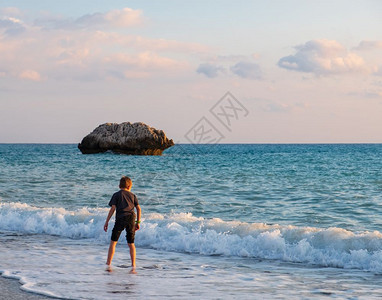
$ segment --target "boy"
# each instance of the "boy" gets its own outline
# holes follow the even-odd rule
[[[136,251],[134,243],[135,231],[140,229],[140,224],[141,210],[136,195],[131,192],[132,181],[128,176],[124,176],[120,179],[120,183],[119,185],[120,191],[114,193],[109,203],[110,208],[104,227],[104,231],[107,232],[108,226],[108,222],[116,210],[116,219],[114,227],[112,231],[111,241],[109,246],[107,262],[108,268],[110,268],[115,251],[116,244],[122,231],[126,229],[126,238],[130,251],[131,262],[133,270],[135,272],[136,262]],[[137,220],[135,221],[136,216],[134,211],[134,207],[137,211]]]

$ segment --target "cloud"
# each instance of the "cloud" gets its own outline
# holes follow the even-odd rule
[[[41,79],[41,77],[39,73],[33,70],[25,70],[20,73],[19,78],[24,79],[30,80],[33,81],[40,81]]]
[[[182,42],[174,40],[161,39],[155,39],[147,38],[142,36],[128,35],[124,35],[119,33],[113,32],[95,31],[94,38],[99,40],[99,42],[117,44],[121,46],[127,47],[131,47],[143,49],[149,49],[153,51],[171,51],[187,53],[201,53],[208,52],[210,49],[206,46],[198,43]]]
[[[354,48],[354,50],[363,51],[365,51],[377,49],[382,49],[382,41],[361,41],[358,46]]]
[[[55,69],[50,69],[48,77],[58,80],[76,80],[93,81],[109,79],[134,79],[149,78],[155,76],[174,76],[174,73],[180,72],[188,67],[186,62],[180,61],[163,56],[158,55],[157,53],[148,51],[129,54],[127,53],[112,53],[103,57],[90,55],[85,51],[82,53],[73,53],[72,56],[64,57],[60,64],[56,64]]]
[[[213,64],[207,63],[202,63],[204,64],[200,64],[196,71],[197,73],[202,74],[210,78],[214,78],[218,76],[219,74],[220,73],[225,71],[225,70],[222,66],[218,66]]]
[[[347,73],[365,70],[365,63],[362,57],[359,56],[354,53],[348,52],[338,41],[321,39],[322,40],[312,40],[302,45],[295,47],[297,51],[296,54],[287,56],[280,59],[278,63],[278,66],[285,69],[290,70],[308,73],[312,73],[318,75],[325,75]]]
[[[214,78],[223,75],[233,75],[248,79],[262,79],[262,72],[260,66],[257,64],[250,61],[259,56],[253,55],[249,56],[241,55],[216,55],[214,56],[205,56],[205,59],[208,59],[208,62],[200,64],[197,69],[196,72],[204,75],[210,78]]]
[[[374,75],[378,76],[382,76],[382,66],[378,67],[380,68],[377,67],[375,73],[374,71]]]
[[[25,32],[26,29],[21,20],[11,17],[5,17],[0,19],[0,32],[1,30],[3,31],[5,35],[10,36],[17,35],[22,33]]]
[[[231,63],[247,59],[248,57],[244,55],[212,55],[208,53],[203,59],[209,62],[210,63]]]
[[[151,71],[156,71],[167,70],[167,71],[179,69],[186,67],[185,63],[179,62],[173,59],[166,57],[164,57],[152,52],[147,51],[135,54],[129,54],[119,53],[105,58],[102,62],[103,67],[109,70],[119,70],[123,74],[129,74],[130,77],[132,73],[133,74],[141,74],[139,75],[141,78],[143,73],[145,76]]]
[[[0,70],[3,77],[33,80],[102,80],[110,78],[145,78],[157,76],[175,76],[190,68],[188,61],[192,56],[197,56],[204,52],[208,52],[209,48],[200,44],[183,42],[174,40],[156,39],[140,36],[127,34],[120,30],[113,32],[109,26],[107,31],[99,30],[96,25],[108,23],[114,26],[129,26],[137,23],[143,19],[141,12],[129,9],[124,9],[107,13],[87,15],[74,20],[52,18],[51,22],[47,17],[43,25],[33,21],[27,22],[12,17],[0,18]],[[86,30],[65,30],[73,27],[74,22],[80,28],[86,28]]]
[[[5,8],[0,8],[0,15],[2,15],[10,17],[18,17],[22,15],[22,12],[16,7],[3,7]]]
[[[364,89],[366,90],[353,92],[348,93],[348,95],[353,97],[365,99],[378,99],[382,98],[382,90],[372,89]]]
[[[234,65],[230,68],[231,72],[240,77],[250,79],[261,79],[262,77],[262,73],[260,68],[258,64],[253,63],[249,62],[240,61]]]
[[[134,10],[130,8],[124,8],[121,10],[113,10],[105,14],[104,19],[106,23],[113,24],[114,26],[123,27],[128,27],[141,24],[143,21],[142,15],[142,11],[140,10]]]
[[[365,94],[367,98],[382,98],[382,91],[366,91]]]
[[[107,13],[98,13],[86,15],[74,21],[73,24],[83,28],[84,27],[99,27],[97,26],[103,27],[108,25],[115,27],[128,27],[141,24],[143,22],[142,15],[142,10],[134,10],[130,8],[124,8],[121,10],[113,10]]]
[[[253,101],[256,108],[264,112],[271,113],[286,113],[290,112],[299,111],[307,108],[309,106],[305,103],[300,102],[290,103],[285,103],[281,101],[263,98],[249,98],[248,101]]]
[[[129,8],[124,8],[120,10],[113,10],[106,13],[98,13],[88,14],[80,17],[76,19],[67,19],[55,16],[46,16],[43,18],[37,19],[34,23],[35,26],[38,26],[44,29],[57,29],[66,30],[89,29],[99,29],[108,27],[111,28],[124,28],[138,25],[144,22],[141,10],[136,10]]]

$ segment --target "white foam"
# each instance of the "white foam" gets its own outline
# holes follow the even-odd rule
[[[40,208],[21,203],[0,203],[0,229],[20,232],[23,233],[31,233],[55,235],[73,238],[97,238],[103,235],[103,227],[108,209],[106,208],[84,208],[72,211],[61,208]]]
[[[382,273],[382,235],[379,231],[355,233],[339,228],[318,229],[320,228],[268,225],[259,223],[225,222],[219,219],[206,220],[202,218],[196,218],[189,214],[177,214],[165,217],[148,216],[142,227],[142,231],[139,236],[139,245],[165,250],[204,254],[205,255],[219,255],[273,259],[294,262],[300,262],[325,266],[348,268],[354,268]]]
[[[21,289],[25,291],[50,297],[57,298],[63,298],[53,293],[48,291],[44,291],[36,290],[34,287],[35,283],[21,276],[12,274],[10,271],[6,270],[0,270],[0,273],[2,277],[12,279],[18,280],[21,285]]]
[[[261,223],[247,223],[236,221],[227,222],[217,218],[213,219],[206,219],[185,213],[165,215],[155,213],[145,215],[136,239],[137,246],[163,250],[206,255],[217,255],[271,259],[344,268],[353,268],[382,273],[382,235],[379,231],[369,232],[353,232],[339,228],[332,228],[322,229],[318,228],[274,225],[269,225]],[[12,203],[1,203],[0,208],[0,229],[28,233],[50,234],[73,238],[94,238],[108,242],[111,229],[108,234],[103,232],[103,225],[107,214],[108,208],[88,208],[72,211],[61,208],[38,208],[26,204]]]

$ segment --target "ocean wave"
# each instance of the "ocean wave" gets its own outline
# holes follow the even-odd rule
[[[270,225],[259,223],[248,223],[237,221],[224,221],[218,218],[210,219],[196,217],[189,213],[167,214],[146,214],[141,225],[141,230],[137,233],[136,242],[137,246],[163,250],[206,255],[217,255],[266,259],[303,263],[329,267],[354,268],[378,273],[382,273],[382,235],[379,231],[369,232],[353,232],[339,228],[323,228]],[[61,208],[41,208],[19,203],[0,203],[0,230],[9,230],[24,233],[34,233],[55,235],[72,238],[95,238],[106,242],[110,239],[111,229],[107,234],[103,232],[103,225],[107,214],[108,208],[84,208],[72,211]]]
[[[7,230],[31,234],[45,234],[54,235],[72,238],[96,238],[103,235],[103,227],[108,209],[106,208],[84,208],[72,211],[62,208],[41,208],[22,203],[0,203],[0,230]]]

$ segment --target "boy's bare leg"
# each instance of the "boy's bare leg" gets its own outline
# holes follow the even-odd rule
[[[111,241],[109,246],[107,262],[105,263],[109,266],[110,266],[115,252],[115,248],[117,243],[117,241]]]
[[[128,244],[130,251],[131,263],[133,268],[137,267],[136,266],[136,251],[135,244],[133,243],[128,243]]]

